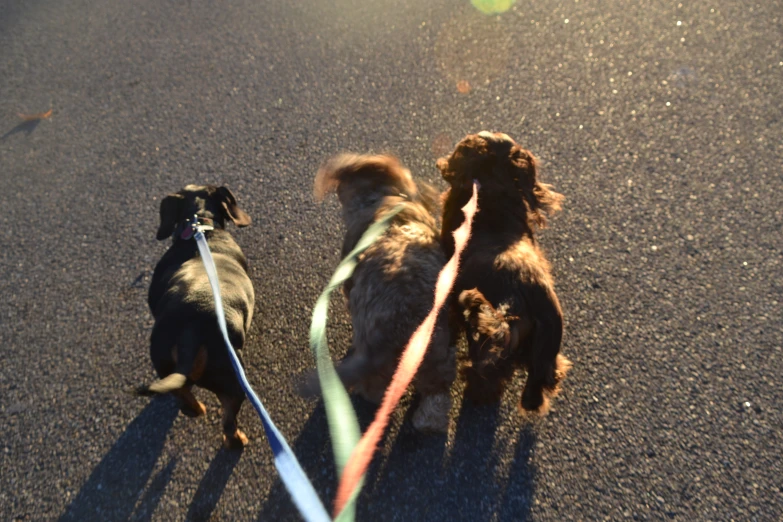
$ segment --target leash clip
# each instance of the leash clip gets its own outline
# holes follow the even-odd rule
[[[192,238],[197,232],[202,232],[214,230],[214,226],[206,224],[200,223],[199,224],[198,217],[195,213],[191,220],[187,221],[179,237],[184,240],[188,240]]]

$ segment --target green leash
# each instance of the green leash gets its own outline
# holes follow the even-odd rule
[[[359,424],[348,394],[335,370],[328,347],[326,332],[330,294],[351,277],[358,263],[358,257],[380,237],[389,227],[393,218],[404,209],[404,205],[397,205],[380,219],[368,227],[353,250],[341,261],[325,289],[317,300],[313,311],[310,334],[310,346],[316,359],[317,370],[327,418],[338,475],[342,476],[344,468],[361,436]],[[336,521],[352,522],[355,518],[355,502],[364,482],[363,478]]]

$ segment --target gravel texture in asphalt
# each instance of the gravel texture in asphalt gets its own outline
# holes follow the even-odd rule
[[[219,405],[214,395],[196,392],[209,410],[205,419],[185,419],[170,398],[142,399],[126,392],[155,378],[147,352],[152,320],[145,301],[152,270],[167,245],[155,241],[160,199],[188,183],[227,184],[255,223],[233,233],[249,259],[257,296],[256,314],[244,355],[249,379],[294,449],[324,502],[330,506],[337,484],[322,404],[296,397],[292,379],[314,365],[307,342],[311,308],[339,259],[343,229],[336,201],[313,202],[312,181],[319,164],[339,151],[396,153],[418,178],[445,189],[433,163],[467,133],[488,129],[506,132],[542,159],[541,175],[568,199],[541,237],[554,269],[567,327],[563,351],[575,364],[549,417],[532,423],[516,413],[520,376],[497,407],[463,404],[458,382],[449,436],[419,436],[410,425],[410,395],[398,409],[359,499],[358,520],[781,520],[783,516],[783,317],[783,141],[783,8],[779,2],[714,2],[517,0],[504,14],[484,15],[467,0],[166,1],[10,0],[0,3],[0,351],[0,519],[5,520],[299,520],[277,475],[258,418],[246,403],[239,420],[252,441],[241,455],[220,449]],[[350,337],[349,318],[335,297],[329,333],[333,353],[342,355]],[[373,407],[356,400],[363,427],[372,419]],[[17,115],[51,110],[49,119],[23,122]]]

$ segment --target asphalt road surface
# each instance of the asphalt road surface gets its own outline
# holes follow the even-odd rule
[[[253,219],[253,227],[233,232],[250,260],[257,295],[256,314],[245,356],[250,380],[291,444],[326,505],[330,505],[337,485],[322,404],[295,397],[291,380],[313,365],[307,342],[311,308],[338,261],[343,230],[336,201],[313,202],[311,185],[319,163],[338,151],[392,151],[421,179],[444,188],[433,163],[467,133],[488,129],[506,132],[540,156],[543,177],[567,197],[565,207],[540,238],[553,264],[567,329],[563,351],[575,364],[550,417],[533,423],[518,416],[515,405],[522,384],[519,376],[498,408],[455,402],[449,436],[419,436],[409,424],[410,397],[401,405],[371,469],[358,506],[358,521],[675,520],[783,520],[783,340],[781,310],[783,299],[783,108],[783,6],[777,1],[717,0],[713,2],[521,0],[501,15],[483,15],[466,0],[159,1],[7,0],[0,3],[0,511],[1,520],[105,521],[168,520],[283,521],[300,519],[276,474],[259,420],[247,403],[239,419],[252,441],[242,454],[220,450],[219,404],[212,394],[198,392],[210,412],[198,421],[180,416],[172,399],[133,398],[125,391],[154,377],[147,350],[152,321],[145,300],[152,269],[167,245],[155,241],[160,198],[188,183],[227,184]],[[329,340],[336,355],[345,351],[350,334],[349,319],[336,298]],[[355,401],[363,427],[372,419],[372,406]],[[51,110],[50,118],[24,121],[17,116]]]

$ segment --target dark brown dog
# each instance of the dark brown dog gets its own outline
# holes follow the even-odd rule
[[[138,388],[137,393],[147,395],[170,392],[179,399],[182,413],[194,417],[206,414],[205,406],[195,399],[190,389],[195,384],[214,392],[218,397],[223,408],[222,424],[224,435],[224,445],[228,448],[243,447],[248,439],[237,427],[237,415],[246,396],[235,374],[217,322],[212,290],[188,222],[195,214],[201,223],[212,225],[215,230],[204,232],[217,268],[229,336],[235,350],[241,350],[251,322],[254,308],[254,292],[245,257],[237,244],[224,227],[227,220],[242,228],[252,223],[250,217],[240,209],[234,196],[227,187],[188,185],[182,190],[163,199],[160,208],[160,226],[157,233],[158,241],[173,237],[173,243],[156,266],[149,291],[148,302],[155,320],[151,338],[150,354],[155,369],[161,379],[149,386]]]
[[[538,180],[536,158],[505,134],[482,132],[464,137],[449,157],[438,159],[437,166],[450,187],[444,197],[442,242],[446,255],[454,252],[453,231],[465,220],[461,209],[471,197],[473,180],[479,180],[479,211],[475,217],[471,238],[462,257],[461,269],[453,293],[452,319],[467,332],[471,365],[467,368],[468,394],[478,400],[498,400],[516,367],[527,369],[527,379],[520,403],[521,408],[543,414],[548,411],[549,399],[557,394],[559,384],[572,364],[559,354],[563,328],[562,312],[554,288],[550,267],[535,237],[536,229],[546,226],[546,217],[559,210],[562,196]]]
[[[335,190],[343,207],[343,216],[347,229],[342,249],[343,257],[352,250],[368,226],[400,203],[405,209],[395,216],[389,229],[363,253],[352,276],[343,288],[352,318],[353,340],[348,354],[336,369],[344,383],[372,402],[380,402],[395,370],[400,356],[411,336],[432,308],[436,279],[446,260],[441,249],[436,220],[433,216],[436,199],[431,189],[426,194],[419,191],[409,172],[394,157],[345,154],[331,160],[318,172],[315,182],[315,194],[318,199]],[[448,317],[445,312],[438,318],[434,336],[413,384],[423,397],[412,421],[417,430],[446,432],[451,405],[450,388],[456,374],[455,348],[449,344]],[[317,377],[311,374],[300,390],[306,395],[317,393]]]

